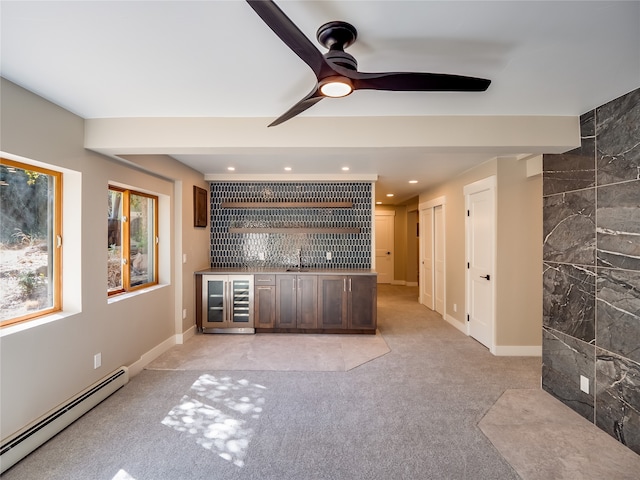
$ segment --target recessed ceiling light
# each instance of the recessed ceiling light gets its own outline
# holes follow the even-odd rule
[[[229,166],[231,167],[227,167],[227,170],[230,171],[235,171],[235,167]]]
[[[344,167],[342,167],[342,171],[349,171],[350,168],[346,166]]]
[[[290,167],[284,167],[284,170],[286,171],[290,171],[293,169]]]
[[[390,193],[385,195],[388,197],[392,197],[395,195],[392,193]]]
[[[416,184],[419,182],[416,180],[409,180],[409,181],[408,183],[412,184]]]

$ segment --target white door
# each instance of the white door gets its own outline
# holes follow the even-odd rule
[[[421,296],[420,302],[424,305],[433,310],[434,309],[433,254],[433,208],[428,208],[420,211],[420,223],[421,267],[419,280]]]
[[[445,289],[445,272],[444,268],[445,262],[445,257],[444,210],[444,206],[440,205],[433,208],[434,224],[434,231],[433,235],[434,239],[434,275],[435,311],[444,316],[444,310],[445,301],[444,297]]]
[[[390,211],[388,212],[375,213],[375,238],[376,260],[377,283],[391,283],[394,275],[394,258],[393,254],[394,250],[394,218],[395,212]]]
[[[494,341],[494,288],[495,283],[494,266],[495,238],[495,176],[483,181],[477,182],[465,188],[467,211],[467,255],[468,329],[470,335],[493,351]]]

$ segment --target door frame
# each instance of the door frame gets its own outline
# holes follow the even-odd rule
[[[471,245],[470,236],[470,218],[467,213],[470,207],[470,199],[471,195],[485,191],[491,191],[493,198],[493,228],[490,240],[492,244],[492,251],[493,255],[492,270],[493,280],[490,284],[491,291],[492,313],[490,320],[490,330],[491,328],[489,351],[495,355],[496,345],[496,310],[497,300],[496,296],[497,264],[497,177],[493,175],[462,187],[465,200],[465,251],[466,261],[469,262]],[[465,286],[466,292],[465,297],[467,318],[466,327],[466,333],[470,337],[469,310],[471,303],[471,277],[469,268],[465,268]]]
[[[442,211],[443,219],[442,224],[443,230],[442,235],[445,240],[443,247],[443,259],[444,263],[443,268],[443,283],[444,287],[443,296],[444,301],[442,317],[446,318],[447,309],[446,308],[446,242],[446,196],[441,196],[419,204],[420,246],[419,256],[420,268],[420,274],[423,273],[423,264],[426,251],[430,251],[433,262],[431,273],[431,281],[432,289],[431,296],[432,300],[431,305],[428,305],[423,297],[423,289],[421,284],[419,288],[419,302],[434,311],[435,311],[435,235],[435,207],[442,207]],[[431,225],[422,225],[421,221],[424,217],[424,211],[431,210]],[[430,245],[426,245],[423,233],[425,228],[429,228],[431,233],[430,238],[431,240]],[[423,276],[419,275],[419,283]]]

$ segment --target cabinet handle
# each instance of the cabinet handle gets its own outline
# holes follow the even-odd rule
[[[257,289],[260,290],[268,290],[272,288],[269,286],[258,286]]]
[[[353,291],[352,290],[352,280],[353,279],[349,278],[349,292]]]
[[[227,320],[229,323],[232,321],[233,311],[233,304],[234,298],[233,300],[232,282],[228,280],[227,285],[227,306],[226,304],[227,310]]]
[[[257,279],[256,282],[269,282],[272,280],[268,279]]]
[[[348,291],[346,289],[346,278],[343,278],[343,290],[344,292]]]

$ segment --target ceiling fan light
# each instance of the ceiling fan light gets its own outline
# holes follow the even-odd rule
[[[353,92],[353,86],[349,79],[345,77],[330,77],[323,80],[320,85],[320,91],[324,96],[333,98],[337,98],[346,96]]]

